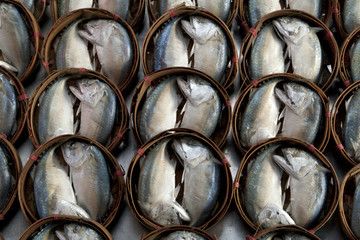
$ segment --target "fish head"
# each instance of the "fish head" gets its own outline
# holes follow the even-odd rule
[[[186,97],[186,99],[192,103],[193,105],[197,106],[214,98],[214,96],[216,93],[215,91],[208,82],[196,76],[189,76],[187,82],[181,78],[177,78],[177,82],[179,87],[183,93]]]
[[[67,238],[68,239],[76,240],[91,239],[101,239],[99,235],[92,229],[88,227],[82,225],[76,224],[68,224],[64,226],[65,234],[65,235]]]
[[[258,219],[258,223],[262,226],[266,228],[273,227],[279,225],[291,225],[295,224],[294,220],[290,217],[286,211],[284,211],[281,207],[271,204],[269,204],[261,210],[257,217]]]
[[[182,160],[185,167],[186,168],[187,167],[194,168],[202,162],[208,159],[207,152],[208,152],[203,145],[199,142],[191,138],[185,137],[184,138],[176,139],[173,141],[172,145],[178,157]]]
[[[85,79],[81,79],[83,80],[78,81],[78,89],[71,86],[70,91],[79,99],[84,103],[93,107],[97,105],[100,100],[102,99],[105,94],[107,94],[105,84],[97,80]]]
[[[181,20],[182,27],[185,32],[195,41],[201,44],[202,45],[206,44],[209,41],[218,41],[224,44],[222,36],[223,35],[219,27],[211,20],[203,17],[195,16],[190,16],[190,21],[185,20]]]
[[[158,224],[164,226],[173,225],[177,225],[181,224],[181,221],[174,206],[173,202],[167,202],[163,201],[163,202],[152,203],[144,202],[139,202],[139,206],[140,205],[142,209],[144,209],[150,219],[151,219]]]
[[[68,165],[74,168],[78,168],[82,166],[91,156],[91,150],[92,146],[84,143],[72,141],[71,141],[64,143],[61,147],[64,159]]]
[[[305,35],[307,35],[310,30],[310,26],[308,24],[301,20],[297,18],[287,17],[283,17],[272,21],[274,27],[280,37],[286,42],[290,42],[293,44],[298,44],[302,39]]]
[[[115,22],[111,20],[97,19],[95,20],[91,20],[82,25],[82,29],[78,29],[78,34],[93,44],[98,46],[105,47],[113,31],[116,27]]]
[[[296,113],[296,114],[301,115],[307,108],[312,102],[313,98],[312,97],[312,93],[302,85],[293,82],[283,83],[284,92],[278,88],[275,88],[275,94],[277,97],[282,102]]]

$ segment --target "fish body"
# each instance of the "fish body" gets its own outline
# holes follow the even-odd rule
[[[96,232],[96,231],[91,228],[87,227],[87,226],[74,223],[72,223],[64,225],[64,231],[56,231],[56,235],[59,240],[85,240],[83,239],[90,240],[101,240],[105,239]]]
[[[0,73],[0,133],[4,133],[8,137],[12,136],[15,131],[17,126],[16,122],[18,106],[17,96],[16,91],[14,86],[11,82],[4,74]]]
[[[249,15],[251,27],[252,26],[254,26],[257,21],[262,17],[265,15],[274,11],[281,10],[280,0],[265,0],[267,1],[261,0],[252,0],[250,1],[249,2],[249,9],[250,17]]]
[[[176,231],[163,238],[160,240],[205,240],[205,238],[196,233],[192,232],[184,231]]]
[[[197,0],[197,2],[198,6],[204,8],[217,16],[222,20],[225,22],[226,22],[229,17],[231,8],[231,0],[214,1],[202,0]]]
[[[344,128],[344,135],[345,145],[344,147],[346,151],[350,156],[352,158],[357,162],[360,162],[360,126],[359,122],[360,112],[359,104],[360,98],[360,91],[358,90],[357,90],[349,101],[348,106],[346,110],[346,114]]]
[[[12,188],[12,178],[10,170],[9,165],[8,159],[5,153],[3,148],[0,145],[0,211],[5,206],[10,195]]]
[[[32,240],[56,240],[57,238],[55,236],[55,229],[60,225],[58,224],[50,223],[52,224],[49,224],[45,227],[38,233],[37,234]]]
[[[359,205],[360,197],[360,176],[358,173],[355,177],[356,186],[353,197],[353,201],[352,208],[350,224],[351,225],[351,229],[356,236],[359,237],[360,237],[360,203]]]
[[[122,19],[127,20],[128,18],[129,13],[130,9],[130,1],[128,0],[98,0],[98,4],[99,8],[107,10],[115,14],[119,15]]]
[[[344,2],[344,6],[342,14],[343,16],[343,25],[347,34],[349,34],[359,26],[360,26],[360,15],[358,14],[360,11],[360,2],[356,0],[347,0],[345,1]]]
[[[318,18],[321,18],[321,9],[322,1],[318,0],[304,0],[300,1],[296,0],[287,0],[287,2],[289,6],[290,9],[295,9],[299,10],[304,11],[313,15]]]
[[[93,0],[57,0],[57,6],[59,17],[60,17],[72,11],[83,8],[92,8],[93,6]]]
[[[350,49],[350,70],[352,81],[355,82],[359,80],[360,80],[360,41],[356,41],[356,42]]]
[[[25,7],[29,10],[30,10],[31,13],[34,13],[35,7],[35,0],[18,0],[23,4],[24,4]]]
[[[283,235],[283,239],[286,240],[311,240],[311,238],[309,238],[309,237],[302,234],[295,233],[291,232],[288,233],[284,234]]]
[[[160,15],[162,15],[170,10],[183,3],[185,3],[185,6],[195,6],[195,4],[190,0],[162,0],[158,1],[160,13]]]

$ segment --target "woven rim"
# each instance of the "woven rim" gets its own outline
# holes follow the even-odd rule
[[[321,73],[324,74],[329,75],[322,83],[318,85],[324,92],[329,89],[329,88],[335,79],[339,70],[339,53],[338,46],[335,39],[330,30],[322,21],[307,13],[302,11],[296,10],[292,10],[288,9],[286,10],[281,10],[270,13],[263,17],[253,26],[252,31],[246,34],[243,41],[240,52],[240,56],[243,55],[243,60],[240,65],[240,75],[242,80],[245,85],[250,85],[253,79],[250,77],[249,70],[249,64],[251,52],[251,48],[256,35],[260,31],[262,26],[266,23],[274,19],[287,16],[288,17],[295,17],[305,21],[312,27],[322,28],[322,31],[316,32],[322,45],[322,52],[330,55],[328,58],[330,60],[329,64],[331,65],[332,70],[331,74],[322,70],[326,73]],[[323,62],[322,69],[325,69]],[[325,56],[323,59],[327,59]]]
[[[99,234],[106,240],[111,240],[113,239],[111,235],[107,229],[97,222],[93,220],[80,217],[78,217],[67,215],[56,215],[48,217],[39,220],[34,223],[28,228],[25,231],[20,237],[19,240],[25,240],[29,239],[39,232],[42,229],[49,224],[65,224],[76,223],[82,225],[84,225],[93,229]]]
[[[254,89],[261,87],[263,83],[277,78],[283,79],[285,81],[297,82],[302,84],[309,88],[318,94],[321,100],[323,108],[323,113],[322,126],[319,131],[315,140],[314,139],[315,146],[319,151],[323,152],[328,144],[330,137],[330,112],[329,99],[321,89],[315,84],[298,75],[289,73],[287,74],[276,74],[268,75],[254,82],[243,90],[241,95],[238,98],[235,104],[234,109],[234,113],[232,117],[232,132],[234,140],[237,146],[244,155],[250,148],[246,148],[241,144],[239,132],[239,119],[243,114],[249,101],[249,96]]]
[[[69,141],[79,141],[96,146],[103,154],[107,161],[109,169],[110,182],[112,183],[111,190],[114,201],[106,214],[106,218],[99,223],[105,227],[106,227],[114,220],[119,210],[124,191],[124,179],[123,175],[125,174],[124,169],[117,162],[115,158],[107,149],[97,142],[86,137],[73,135],[64,135],[55,138],[38,147],[29,158],[20,176],[18,190],[20,206],[26,220],[31,224],[40,219],[39,218],[36,208],[33,190],[33,180],[30,175],[30,173],[34,167],[36,167],[38,163],[37,159],[49,148],[59,144],[62,144]]]
[[[139,109],[142,107],[146,97],[146,93],[147,89],[151,86],[155,86],[160,82],[172,76],[195,75],[199,76],[203,79],[210,83],[220,96],[222,103],[222,108],[221,119],[218,124],[214,132],[210,138],[221,148],[226,141],[229,132],[231,119],[231,113],[230,98],[227,93],[220,84],[207,75],[197,70],[189,68],[184,68],[179,67],[175,68],[169,68],[153,72],[146,80],[144,79],[139,83],[134,92],[132,98],[130,106],[130,114],[132,118],[132,131],[135,138],[137,142],[138,146],[140,146],[145,143],[141,139],[137,122]],[[149,86],[149,81],[151,85]]]
[[[56,70],[55,53],[53,44],[59,34],[61,34],[63,30],[73,22],[78,19],[88,20],[93,19],[104,19],[113,20],[121,24],[127,31],[133,45],[134,57],[132,68],[130,72],[129,76],[125,81],[120,82],[118,86],[121,92],[126,91],[132,82],[135,78],[138,70],[140,60],[139,49],[137,39],[135,34],[131,26],[122,19],[111,13],[102,9],[98,9],[86,8],[73,11],[63,16],[57,21],[53,25],[45,38],[43,46],[41,50],[41,57],[42,63],[47,73],[49,74],[55,70]]]
[[[105,76],[97,72],[89,70],[81,71],[75,67],[70,69],[64,69],[59,71],[55,71],[46,78],[36,89],[32,95],[29,104],[27,116],[27,125],[30,138],[34,145],[36,146],[40,145],[40,142],[36,132],[36,118],[38,107],[37,107],[39,99],[44,91],[53,83],[63,76],[67,76],[71,78],[86,78],[97,79],[107,84],[113,90],[116,95],[117,99],[117,119],[115,122],[114,130],[112,131],[111,140],[108,146],[106,146],[109,151],[113,151],[123,140],[124,135],[128,131],[128,127],[129,117],[125,101],[121,93],[114,83],[109,79]]]
[[[150,220],[141,214],[141,210],[138,205],[135,185],[137,180],[135,175],[139,173],[138,168],[138,163],[141,157],[142,156],[146,155],[147,151],[155,144],[164,139],[170,137],[192,137],[208,146],[213,152],[219,160],[221,159],[224,165],[224,173],[226,180],[226,185],[222,188],[225,192],[221,205],[212,218],[198,228],[202,230],[206,230],[214,226],[218,222],[219,222],[226,213],[230,205],[233,194],[233,188],[230,167],[231,167],[225,156],[217,146],[215,143],[201,134],[189,129],[177,128],[165,131],[155,136],[144,144],[137,152],[131,162],[128,169],[126,179],[126,193],[128,204],[133,214],[139,222],[147,228],[152,230],[163,227]]]
[[[41,22],[40,21],[42,18],[45,12],[46,8],[47,0],[35,0],[34,12],[33,14],[37,21],[37,22]]]
[[[176,16],[184,15],[187,16],[197,15],[208,18],[216,23],[221,27],[228,39],[230,47],[231,63],[231,67],[225,71],[225,80],[223,84],[224,89],[228,88],[232,85],[235,80],[238,73],[238,61],[239,61],[235,43],[231,33],[229,29],[225,23],[220,19],[213,14],[201,8],[193,7],[185,7],[180,5],[179,7],[174,8],[172,12],[168,12],[158,18],[150,28],[145,37],[143,42],[141,55],[142,57],[142,64],[145,75],[149,75],[153,72],[151,64],[152,60],[152,54],[153,50],[154,38],[159,29],[170,19]]]
[[[295,225],[280,225],[282,226],[278,226],[271,228],[265,229],[255,234],[254,237],[255,239],[259,239],[267,234],[277,232],[291,232],[298,233],[304,235],[309,238],[315,240],[320,240],[320,238],[315,235],[313,231],[309,231],[299,226]]]
[[[167,234],[166,235],[176,231],[186,231],[198,234],[208,240],[216,240],[216,238],[210,235],[204,231],[200,229],[188,226],[182,225],[176,225],[178,226],[173,226],[165,227],[155,230],[146,235],[141,238],[141,240],[151,240],[155,238],[164,237],[163,235]]]
[[[235,189],[234,197],[237,208],[241,216],[249,226],[255,230],[262,230],[261,226],[254,223],[250,218],[246,212],[245,207],[243,207],[242,193],[239,191],[244,189],[246,187],[243,186],[244,182],[242,178],[247,175],[246,172],[246,167],[249,162],[254,159],[254,157],[257,151],[270,144],[279,143],[283,146],[293,146],[309,152],[322,162],[323,165],[330,170],[333,183],[331,186],[331,180],[328,180],[329,185],[329,189],[327,195],[327,199],[326,204],[322,211],[323,212],[327,211],[324,217],[319,221],[317,221],[316,225],[310,226],[310,230],[316,231],[326,224],[327,221],[329,220],[336,209],[338,203],[339,191],[339,184],[337,176],[335,171],[332,165],[322,153],[311,145],[303,141],[298,139],[281,137],[282,138],[274,138],[264,142],[251,148],[245,155],[242,160],[235,179],[235,184],[237,187]]]
[[[342,14],[342,10],[344,5],[344,1],[346,0],[333,0],[333,6],[332,10],[333,12],[333,16],[334,22],[336,27],[339,32],[342,39],[346,39],[348,37],[348,33],[346,33],[344,28],[343,25]]]

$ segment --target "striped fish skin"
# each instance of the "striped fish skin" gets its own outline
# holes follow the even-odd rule
[[[119,15],[122,19],[127,20],[128,18],[129,13],[130,9],[130,0],[98,0],[98,4],[99,8],[107,10],[115,14]]]
[[[349,34],[359,26],[360,26],[360,15],[358,14],[360,10],[360,2],[356,0],[347,0],[345,1],[344,2],[344,7],[342,12],[343,20],[343,25],[346,33]]]
[[[280,1],[278,0],[253,0],[249,1],[249,10],[250,16],[249,14],[250,22],[251,26],[254,26],[257,21],[262,17],[269,13],[274,11],[281,10],[281,8]]]
[[[287,2],[289,6],[290,9],[295,9],[299,10],[304,11],[313,15],[318,18],[321,18],[321,9],[322,1],[320,0],[304,0],[300,1],[296,0],[287,0]]]
[[[94,0],[55,0],[57,1],[58,17],[60,17],[72,11],[83,8],[92,8],[94,5]]]
[[[354,192],[353,199],[352,209],[350,223],[351,229],[355,235],[359,238],[360,236],[360,203],[359,205],[360,197],[360,176],[358,173],[355,177],[355,179],[356,187]]]
[[[14,86],[10,79],[7,78],[4,74],[0,73],[0,96],[1,94],[0,101],[0,133],[4,133],[8,137],[12,136],[16,130],[17,126],[16,120],[17,118],[18,104],[16,91]]]
[[[206,240],[205,238],[198,234],[193,232],[185,231],[176,231],[163,238],[160,239],[162,240]]]
[[[12,190],[13,186],[11,173],[10,171],[8,158],[2,146],[0,146],[0,209],[2,209],[5,205],[6,204]]]
[[[345,145],[344,147],[346,151],[350,156],[351,158],[357,162],[360,162],[360,126],[359,122],[360,112],[359,104],[360,98],[360,91],[356,90],[353,95],[349,100],[348,105],[346,111],[345,122],[343,131],[344,133],[344,137]]]

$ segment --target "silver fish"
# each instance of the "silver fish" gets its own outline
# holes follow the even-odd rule
[[[283,209],[283,205],[281,183],[282,171],[272,159],[275,151],[280,145],[278,144],[272,144],[265,149],[248,165],[244,196],[243,197],[246,211],[251,219],[256,223],[265,228],[272,227],[281,224],[295,224],[294,220]]]
[[[46,227],[42,228],[40,232],[36,234],[37,235],[33,238],[30,239],[34,240],[56,240],[57,238],[55,236],[55,229],[60,225],[58,224],[50,223],[52,224],[48,224]]]
[[[13,135],[16,130],[17,126],[16,120],[17,116],[18,104],[16,92],[15,88],[11,81],[4,74],[0,73],[0,129],[0,133],[4,133],[8,137]]]
[[[291,138],[298,138],[310,143],[313,143],[319,130],[323,111],[321,99],[317,93],[302,85],[294,82],[283,83],[284,91],[278,88],[275,88],[275,94],[282,103],[285,104],[282,129],[279,136],[293,137]]]
[[[98,4],[99,8],[107,10],[115,14],[119,15],[122,19],[127,20],[128,18],[129,13],[130,9],[130,0],[98,0]]]
[[[154,55],[154,71],[169,67],[189,67],[188,58],[188,47],[189,41],[184,35],[180,26],[181,17],[176,17],[169,22],[161,31],[155,40]]]
[[[360,101],[360,91],[358,90],[357,90],[349,101],[348,104],[346,111],[346,115],[344,127],[343,133],[344,131],[345,149],[347,152],[356,162],[360,162],[360,126],[359,121],[360,113],[360,109],[358,105]]]
[[[47,150],[47,151],[41,158],[35,170],[34,185],[34,196],[37,210],[40,218],[43,218],[55,214],[73,215],[87,218],[91,218],[86,211],[77,205],[75,194],[72,187],[72,184],[68,175],[68,167],[65,162],[60,160],[55,152],[56,146],[54,146]]]
[[[126,29],[119,23],[113,20],[98,19],[94,20],[90,20],[84,24],[85,30],[79,30],[78,34],[94,45],[97,56],[101,65],[101,72],[110,78],[116,85],[122,84],[128,77],[133,66],[134,51],[131,39]]]
[[[11,173],[10,171],[8,159],[2,146],[0,146],[0,209],[4,209],[3,208],[6,204],[12,190],[13,186]]]
[[[250,76],[254,79],[258,79],[266,75],[277,73],[285,73],[285,66],[283,52],[284,43],[282,41],[276,34],[273,28],[269,23],[263,27],[261,29],[255,39],[252,48],[251,48],[249,68],[250,68]]]
[[[139,130],[142,141],[146,141],[155,135],[165,130],[176,127],[177,110],[182,98],[178,95],[177,90],[176,81],[177,77],[173,77],[163,81],[158,86],[150,87],[147,91],[147,95],[142,109],[139,115],[138,120]]]
[[[80,106],[80,112],[81,116],[80,121],[80,127],[79,134],[88,137],[97,141],[104,145],[108,142],[115,124],[117,104],[116,96],[113,90],[106,84],[97,80],[83,79],[78,82],[78,89],[74,87],[70,86],[71,92],[81,101]]]
[[[284,234],[283,237],[284,240],[310,240],[313,239],[309,237],[302,234],[291,232]]]
[[[360,80],[360,42],[359,40],[354,43],[350,49],[350,66],[351,80],[354,82]],[[360,24],[359,25],[360,27]]]
[[[198,131],[208,137],[210,137],[215,130],[220,118],[221,110],[221,102],[219,97],[217,93],[208,82],[196,76],[189,76],[187,82],[180,78],[177,79],[177,82],[181,90],[185,96],[187,100],[185,104],[183,118],[180,127],[192,129]]]
[[[148,217],[157,224],[165,226],[172,225],[177,225],[181,224],[181,220],[189,221],[191,220],[189,215],[185,210],[176,200],[179,191],[179,187],[175,187],[175,174],[176,160],[170,158],[167,148],[170,139],[165,139],[157,144],[140,163],[140,171],[138,185],[138,202],[144,215]]]
[[[23,4],[24,4],[25,7],[29,10],[30,10],[30,12],[34,14],[35,6],[35,0],[18,0]]]
[[[61,135],[74,133],[74,121],[73,100],[67,88],[67,82],[68,78],[60,78],[47,89],[41,96],[39,100],[38,134],[39,139],[40,143],[44,143],[54,137]]]
[[[166,237],[161,239],[162,240],[207,240],[204,237],[196,233],[187,231],[176,231],[170,234]]]
[[[251,14],[249,15],[251,27],[252,26],[256,25],[255,24],[259,19],[267,14],[281,9],[280,1],[278,0],[252,0],[250,1],[249,2],[249,11],[247,11]]]
[[[159,1],[158,1],[160,13],[160,15],[162,15],[170,10],[183,3],[185,3],[185,6],[195,6],[195,4],[191,1],[193,0],[161,0]]]
[[[68,224],[64,225],[64,232],[60,231],[56,231],[56,236],[57,236],[59,240],[85,240],[101,240],[105,239],[94,230],[93,229],[86,226],[74,223],[70,223],[72,224]]]
[[[202,143],[191,138],[184,137],[174,140],[172,145],[178,157],[182,160],[184,167],[183,177],[184,185],[184,190],[182,204],[185,210],[189,213],[191,220],[189,224],[191,226],[200,226],[209,219],[216,209],[219,198],[222,179],[221,174],[221,163],[213,155],[210,150],[205,147]]]
[[[207,74],[219,82],[223,81],[225,71],[227,66],[229,62],[229,55],[230,55],[227,38],[221,27],[211,20],[203,17],[197,16],[190,16],[190,21],[185,20],[181,20],[182,27],[185,32],[194,40],[193,52],[194,58],[194,68],[203,72]]]
[[[318,0],[304,0],[300,1],[296,0],[286,0],[288,5],[290,9],[295,9],[299,10],[304,11],[313,15],[318,18],[322,17],[321,16],[321,9],[322,1]]]
[[[197,2],[198,6],[204,8],[217,16],[222,20],[225,22],[226,22],[229,17],[230,12],[231,8],[231,0],[214,1],[202,0],[197,0]]]
[[[358,237],[360,237],[360,203],[359,205],[360,197],[360,176],[358,173],[355,177],[356,187],[354,192],[352,208],[351,217],[350,223],[352,232]]]
[[[0,65],[6,68],[11,71],[15,72],[19,78],[26,70],[29,65],[31,58],[32,54],[31,43],[28,31],[24,20],[19,12],[16,7],[12,4],[2,2],[0,5],[0,57],[2,56],[3,62],[0,58]]]
[[[276,137],[279,129],[278,122],[278,117],[280,110],[280,104],[275,96],[274,90],[276,86],[280,80],[276,79],[266,83],[255,91],[251,96],[248,104],[243,115],[240,120],[239,127],[240,125],[240,138],[242,145],[248,148],[255,145],[261,141],[269,138]]]
[[[273,20],[273,24],[279,35],[285,42],[287,45],[287,52],[291,60],[291,63],[293,67],[293,72],[306,78],[315,83],[317,82],[319,77],[322,63],[322,48],[318,37],[314,30],[305,22],[300,19],[296,18],[288,17],[284,17]]]
[[[84,8],[92,8],[93,6],[93,0],[57,0],[58,17],[60,17],[64,15],[69,12],[79,9]]]
[[[360,8],[360,2],[356,0],[347,0],[345,1],[344,2],[344,6],[342,14],[343,16],[343,25],[347,34],[349,34],[359,26],[360,26],[360,17],[358,9]]]

